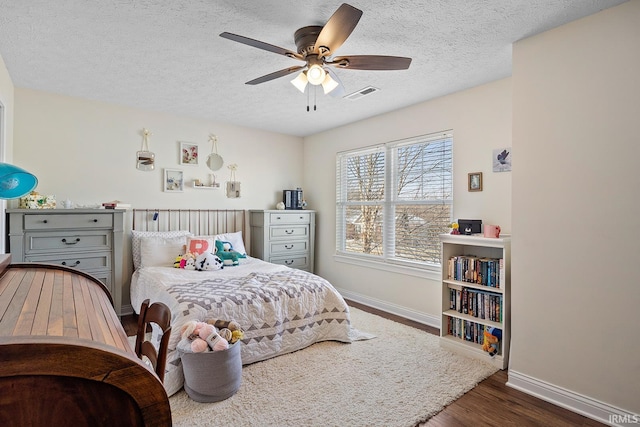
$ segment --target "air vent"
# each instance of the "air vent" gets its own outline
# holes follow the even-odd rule
[[[368,95],[381,90],[377,88],[372,86],[368,86],[356,92],[355,92],[348,95],[344,96],[344,98],[352,100],[356,100]]]

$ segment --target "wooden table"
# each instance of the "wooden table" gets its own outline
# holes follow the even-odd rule
[[[0,425],[69,426],[95,425],[160,426],[171,425],[171,415],[167,395],[161,382],[136,356],[128,342],[123,328],[114,310],[109,292],[100,281],[85,273],[71,268],[48,264],[9,264],[10,256],[0,256]]]

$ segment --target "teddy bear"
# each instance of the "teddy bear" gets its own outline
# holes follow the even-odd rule
[[[218,256],[210,252],[206,252],[199,255],[195,258],[195,270],[202,271],[208,271],[219,270],[224,267],[223,262]]]
[[[488,352],[491,357],[495,356],[498,352],[499,343],[502,334],[500,329],[494,328],[493,327],[483,332],[483,344],[482,349],[487,352]]]
[[[239,264],[239,260],[240,256],[239,252],[233,250],[231,243],[224,241],[216,240],[215,243],[216,250],[216,254],[223,262],[224,266],[235,266]]]

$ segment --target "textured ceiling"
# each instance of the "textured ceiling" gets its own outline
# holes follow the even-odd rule
[[[302,62],[221,38],[223,30],[296,51],[293,35],[298,28],[309,25],[323,25],[342,2],[335,1],[303,0],[220,1],[200,0],[0,0],[0,52],[15,86],[244,126],[299,136],[305,136],[508,76],[511,72],[511,46],[513,42],[624,2],[620,0],[458,0],[350,1],[351,5],[363,10],[363,16],[351,35],[335,55],[391,55],[413,57],[410,69],[401,71],[336,70],[347,95],[371,85],[381,90],[356,100],[327,96],[318,91],[316,99],[317,111],[306,112],[307,97],[289,83],[295,74],[251,87],[244,82]],[[311,91],[310,102],[313,110],[314,97]]]

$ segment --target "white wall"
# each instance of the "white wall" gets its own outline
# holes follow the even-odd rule
[[[79,205],[98,204],[116,199],[131,204],[135,208],[251,209],[272,209],[282,198],[282,190],[303,185],[302,160],[303,143],[301,138],[202,120],[198,120],[25,89],[15,88],[14,162],[35,174],[39,181],[37,191],[43,194],[54,194],[59,202],[67,198]],[[186,186],[183,193],[163,193],[163,168],[183,169],[185,180],[196,178],[207,180],[210,172],[203,161],[197,166],[183,166],[179,164],[179,140],[198,144],[202,156],[209,154],[212,148],[208,138],[211,132],[218,136],[218,152],[224,158],[225,166],[217,173],[217,180],[223,184],[231,178],[227,165],[233,163],[239,165],[235,176],[242,186],[241,199],[228,199],[223,190],[198,190]],[[143,127],[151,130],[150,148],[156,155],[156,170],[148,172],[136,170],[136,152],[141,149]],[[125,246],[126,283],[123,288],[123,306],[129,304],[129,280],[131,268],[128,242]]]
[[[602,403],[640,414],[640,342],[638,338],[640,319],[640,276],[638,270],[640,255],[640,204],[639,200],[640,118],[640,1],[635,0],[514,44],[513,61],[513,140],[518,162],[513,171],[512,312],[512,331],[510,379],[522,380],[521,385],[553,399],[568,399],[568,404],[585,405],[585,412],[598,413],[598,405]],[[569,394],[587,397],[572,402]]]
[[[2,117],[3,125],[3,134],[0,135],[0,146],[4,145],[4,152],[0,156],[0,160],[11,162],[13,154],[13,123],[14,101],[14,87],[10,76],[4,62],[3,58],[0,55],[0,103],[2,104],[4,112],[4,117]]]
[[[70,199],[79,204],[99,203],[115,199],[130,203],[137,207],[168,207],[261,209],[273,207],[282,197],[282,189],[299,187],[302,182],[302,154],[303,146],[301,138],[224,124],[175,116],[25,89],[15,88],[15,160],[39,178],[37,191],[43,194],[55,194],[58,200]],[[179,164],[179,140],[198,144],[202,156],[208,155],[212,148],[208,138],[211,132],[218,136],[218,151],[225,160],[225,166],[216,173],[218,182],[229,181],[230,173],[226,166],[234,162],[239,166],[235,176],[242,184],[242,198],[228,199],[223,191],[209,191],[186,188],[183,194],[162,192],[163,168],[183,169],[186,181],[194,178],[207,179],[210,172],[202,160],[198,166],[184,166]],[[156,154],[156,170],[148,172],[136,170],[136,152],[141,149],[143,127],[151,130],[150,150]]]
[[[511,172],[492,173],[492,150],[498,148],[511,146],[511,82],[508,78],[353,124],[305,138],[305,188],[305,197],[311,208],[317,210],[316,271],[349,296],[394,312],[440,326],[440,283],[435,280],[341,263],[334,260],[335,246],[335,166],[337,152],[434,132],[453,129],[454,137],[454,218],[481,218],[485,224],[500,224],[505,234],[511,231]],[[467,173],[483,171],[483,192],[467,192]],[[515,166],[520,156],[515,152]]]

